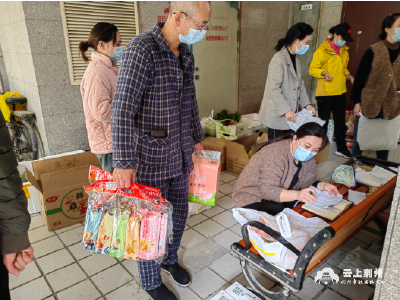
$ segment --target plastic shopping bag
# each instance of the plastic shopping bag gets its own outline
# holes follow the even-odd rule
[[[322,126],[325,124],[325,121],[317,117],[313,117],[313,112],[310,110],[303,109],[303,110],[297,113],[296,114],[296,122],[294,123],[290,121],[286,121],[289,126],[291,130],[296,131],[303,125],[307,123],[314,122]]]
[[[207,135],[212,137],[216,137],[216,123],[217,123],[213,118],[213,111],[212,111],[210,116],[206,117],[201,120],[201,124],[204,137],[207,133]]]
[[[220,169],[220,157],[221,153],[216,151],[205,151],[207,150],[203,151],[201,156],[192,155],[192,159],[194,164],[194,168],[189,177],[189,202],[195,203],[203,205],[215,206],[216,202],[218,187],[219,183]]]
[[[351,187],[355,186],[356,184],[353,167],[348,165],[342,165],[338,167],[337,167],[332,175],[332,178],[335,183],[338,183],[343,184],[350,188]]]

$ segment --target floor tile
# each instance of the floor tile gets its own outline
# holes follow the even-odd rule
[[[59,234],[59,236],[61,239],[66,245],[67,246],[74,244],[82,240],[84,228],[81,226],[79,227],[74,229],[63,233]]]
[[[86,279],[87,277],[77,264],[76,263],[74,264],[61,269],[47,275],[46,276],[54,290],[57,292],[73,285]]]
[[[123,299],[136,300],[149,300],[151,299],[147,293],[139,286],[139,284],[134,281],[131,281],[131,282],[106,295],[107,300],[119,300]]]
[[[193,276],[193,282],[190,287],[194,291],[203,299],[217,291],[222,289],[222,288],[226,283],[226,281],[209,269],[207,268],[197,274]]]
[[[215,221],[224,226],[228,228],[238,223],[234,218],[231,212],[230,211],[226,211],[212,218]]]
[[[254,270],[253,269],[253,274],[257,281],[264,287],[269,290],[276,284],[275,282],[263,274]],[[239,283],[243,286],[245,287],[249,285],[249,284],[246,278],[242,273],[238,278],[233,281]]]
[[[101,296],[101,295],[95,287],[90,281],[88,278],[87,280],[86,280],[67,289],[57,294],[58,299],[61,300],[71,300],[72,298],[78,300],[94,300]]]
[[[368,244],[373,242],[376,239],[372,237],[359,231],[360,232],[358,232],[352,237],[354,238]]]
[[[202,214],[196,214],[187,219],[187,220],[186,224],[192,227],[208,219],[209,218]]]
[[[16,276],[12,274],[9,274],[9,288],[12,289],[28,282],[31,281],[36,278],[41,277],[41,273],[38,268],[35,262],[33,260],[32,262],[28,264],[22,272],[20,272],[20,276]]]
[[[46,226],[42,226],[42,227],[37,228],[29,231],[28,233],[29,239],[31,243],[34,243],[52,236],[54,236],[54,232],[48,230]]]
[[[326,262],[331,265],[337,267],[343,260],[346,257],[347,253],[347,252],[340,249],[338,249],[328,258]]]
[[[62,249],[62,250],[57,251],[48,255],[44,256],[41,258],[37,259],[37,261],[41,269],[43,270],[44,274],[47,274],[75,262],[74,258],[71,255],[66,249]]]
[[[218,259],[227,253],[227,250],[219,245],[212,239],[208,239],[192,248],[188,251],[186,251],[181,255],[179,257],[182,264],[188,269],[192,276],[210,265],[213,261]]]
[[[39,213],[38,215],[32,216],[31,217],[31,221],[29,229],[30,230],[43,226],[45,226],[45,224],[41,215]]]
[[[329,175],[327,172],[317,169],[317,180],[320,180]]]
[[[342,272],[343,271],[334,266],[330,265],[326,262],[324,262],[309,275],[310,278],[315,278],[315,277],[319,271],[322,271],[323,269],[328,267],[332,269],[335,273],[335,274],[340,275]]]
[[[206,237],[211,237],[217,234],[225,229],[225,228],[216,222],[212,220],[208,220],[198,225],[193,228],[194,229]]]
[[[235,207],[236,205],[235,201],[229,196],[224,196],[217,201],[217,205],[225,209],[229,209]]]
[[[20,300],[24,299],[35,300],[41,300],[51,295],[52,293],[44,278],[42,277],[41,277],[30,282],[11,291],[11,299]]]
[[[233,226],[229,229],[233,232],[241,237],[242,236],[241,232],[241,228],[242,228],[241,224],[237,224]]]
[[[331,284],[330,288],[340,294],[351,299],[367,299],[373,294],[374,290],[374,288],[364,284],[355,284],[357,285],[351,284]],[[353,278],[346,278],[342,276],[340,276],[340,278],[339,283],[343,280],[348,280]]]
[[[234,180],[233,180],[229,182],[228,183],[233,186],[235,186],[235,185],[237,181],[237,179],[236,179]]]
[[[76,243],[68,247],[68,248],[71,252],[74,257],[78,260],[79,260],[91,255],[91,253],[83,248],[81,242]]]
[[[353,238],[352,238],[349,240],[339,248],[344,251],[349,252],[355,249],[356,249],[359,245],[361,249],[365,249],[365,248],[367,245],[367,243],[365,243],[357,239]]]
[[[217,205],[211,209],[204,211],[203,214],[209,217],[212,217],[224,211],[224,209]]]
[[[93,276],[92,279],[101,291],[105,294],[110,292],[127,283],[133,279],[133,278],[121,265],[117,265],[112,267]]]
[[[118,263],[118,261],[113,257],[107,256],[109,255],[98,254],[94,254],[90,256],[79,261],[79,263],[83,268],[89,276],[91,276],[114,265]]]
[[[328,161],[321,164],[317,165],[317,173],[318,171],[319,170],[326,173],[327,175],[332,174],[335,170],[340,164],[338,162],[334,161]]]
[[[209,267],[212,270],[229,283],[231,281],[237,277],[242,273],[242,269],[240,264],[240,260],[237,258],[228,253],[217,260],[214,260]]]
[[[329,289],[325,290],[316,300],[346,300],[346,298],[345,298],[333,291]]]
[[[60,233],[66,232],[79,227],[83,227],[81,223],[76,223],[78,224],[71,225],[54,231],[58,234],[62,234]]]
[[[61,249],[65,247],[64,246],[56,235],[52,237],[35,243],[32,246],[34,250],[34,256],[37,258],[43,256]]]
[[[312,278],[306,278],[303,283],[303,288],[299,292],[295,293],[296,296],[303,300],[307,300],[312,299],[320,292],[325,288],[325,286],[321,284],[316,283]]]
[[[128,259],[122,261],[122,265],[124,265],[124,267],[128,269],[129,272],[133,274],[133,276],[137,279],[139,279],[139,274],[137,261],[132,260]],[[179,254],[179,251],[178,252]]]
[[[181,242],[181,246],[185,248],[186,249],[188,249],[200,243],[206,239],[205,237],[196,231],[192,229],[188,229],[190,230],[185,231],[182,238]]]
[[[232,181],[233,180],[237,179],[237,177],[238,176],[227,173],[224,173],[226,174],[222,174],[220,177],[220,180],[227,183],[228,182]]]
[[[200,298],[190,289],[191,285],[189,287],[181,287],[174,283],[170,275],[165,272],[162,271],[161,274],[162,278],[162,282],[166,285],[168,289],[172,291],[177,298],[180,299],[200,300]]]
[[[229,184],[226,183],[220,186],[219,187],[219,191],[225,194],[231,194],[233,191],[233,186]]]
[[[223,247],[229,251],[231,250],[231,245],[236,242],[239,242],[242,238],[230,230],[226,230],[222,232],[213,237],[216,242]]]

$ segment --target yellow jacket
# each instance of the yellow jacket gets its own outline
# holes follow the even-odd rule
[[[309,69],[309,74],[314,77],[318,78],[317,90],[316,91],[316,96],[326,96],[341,95],[347,91],[346,84],[346,75],[350,74],[347,68],[349,60],[349,56],[348,49],[350,48],[345,45],[340,48],[340,56],[335,52],[330,45],[327,38],[315,52]],[[327,81],[324,76],[321,75],[322,72],[327,72],[334,78],[330,81]]]

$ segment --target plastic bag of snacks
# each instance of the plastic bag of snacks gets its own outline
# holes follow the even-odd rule
[[[89,171],[89,182],[92,184],[97,181],[100,180],[113,180],[113,178],[112,173],[110,173],[106,171],[104,171],[94,166],[90,166]]]
[[[194,164],[194,168],[189,177],[189,202],[200,204],[204,205],[215,206],[216,202],[218,187],[219,183],[220,169],[220,157],[221,153],[216,151],[205,151],[207,150],[203,151],[201,156],[192,155],[192,159]]]

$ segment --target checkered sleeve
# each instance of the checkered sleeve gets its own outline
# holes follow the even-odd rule
[[[193,133],[193,139],[195,144],[197,144],[203,141],[204,140],[204,136],[203,135],[200,121],[198,105],[196,96],[196,92],[194,83],[193,82],[192,108],[191,112],[192,116],[191,122],[191,126]]]
[[[135,44],[125,48],[122,55],[115,94],[112,104],[112,124],[111,128],[112,134],[113,162],[114,168],[125,169],[132,168],[137,169],[138,163],[138,158],[137,147],[140,141],[138,131],[135,125],[134,117],[137,113],[144,92],[148,81],[148,66],[149,58],[148,54]]]

